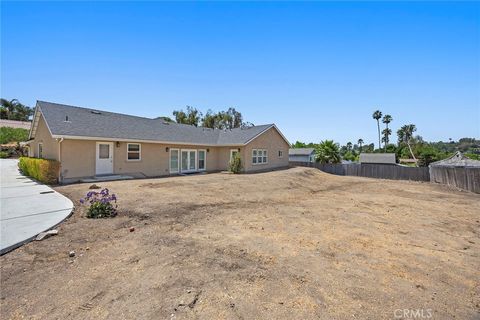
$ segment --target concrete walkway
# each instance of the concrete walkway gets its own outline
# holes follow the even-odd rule
[[[18,160],[10,159],[0,159],[0,254],[3,254],[17,247],[30,240],[41,232],[48,230],[61,222],[70,215],[73,209],[73,203],[67,198],[47,186],[32,180],[20,174],[18,168]]]

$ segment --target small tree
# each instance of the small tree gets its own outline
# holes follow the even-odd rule
[[[236,174],[240,173],[243,167],[242,168],[242,163],[241,158],[239,152],[235,153],[231,160],[230,159],[228,170],[229,168],[229,171],[235,174]]]

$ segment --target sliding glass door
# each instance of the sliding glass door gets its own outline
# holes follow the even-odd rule
[[[182,149],[170,149],[170,173],[186,172],[190,172],[206,170],[206,150]]]
[[[181,153],[181,172],[189,172],[196,171],[197,169],[196,165],[197,157],[196,158],[197,151],[195,150],[183,150],[182,148]]]

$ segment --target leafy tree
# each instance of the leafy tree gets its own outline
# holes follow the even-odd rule
[[[229,129],[247,127],[253,126],[253,124],[248,122],[243,122],[243,117],[241,113],[234,108],[230,108],[226,111],[222,111],[215,113],[209,109],[205,115],[201,120],[202,126],[210,128],[219,129]]]
[[[382,117],[382,112],[380,110],[376,110],[372,115],[373,119],[375,119],[377,121],[378,137],[378,143],[379,148],[381,148],[381,144],[380,129],[379,121]]]
[[[316,151],[316,161],[322,163],[332,163],[332,164],[341,162],[341,158],[339,150],[339,145],[332,140],[325,140],[320,143],[317,147],[315,151]]]
[[[352,146],[353,146],[351,142],[347,142],[346,146],[348,151],[351,151],[352,150]]]
[[[177,110],[173,111],[173,114],[177,123],[198,126],[200,119],[202,115],[200,111],[197,110],[197,109],[190,106],[187,106],[187,111],[185,112],[182,110]]]
[[[17,99],[9,100],[1,98],[0,101],[0,115],[1,119],[15,120],[20,121],[29,121],[30,116],[32,116],[34,112],[33,109],[20,103]]]
[[[186,113],[182,110],[177,110],[179,111],[173,111],[173,116],[174,114],[175,120],[176,122],[182,124],[187,124],[187,117]]]
[[[305,148],[307,147],[306,143],[298,141],[295,142],[295,143],[290,146],[293,148]]]
[[[343,156],[344,161],[345,160],[352,161],[358,161],[359,156],[353,151],[347,151]]]

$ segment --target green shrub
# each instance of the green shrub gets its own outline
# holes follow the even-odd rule
[[[11,142],[18,142],[27,141],[28,139],[29,132],[27,129],[19,128],[4,127],[0,127],[0,144],[5,144]]]
[[[2,159],[9,158],[10,156],[9,152],[4,151],[0,151],[0,158]]]
[[[230,172],[237,174],[241,172],[242,168],[242,162],[239,153],[236,153],[232,159],[230,160],[228,169],[229,169]]]
[[[41,182],[48,184],[54,184],[58,182],[58,179],[60,164],[58,161],[52,160],[24,157],[20,157],[19,160],[19,167],[22,173],[35,179]]]

